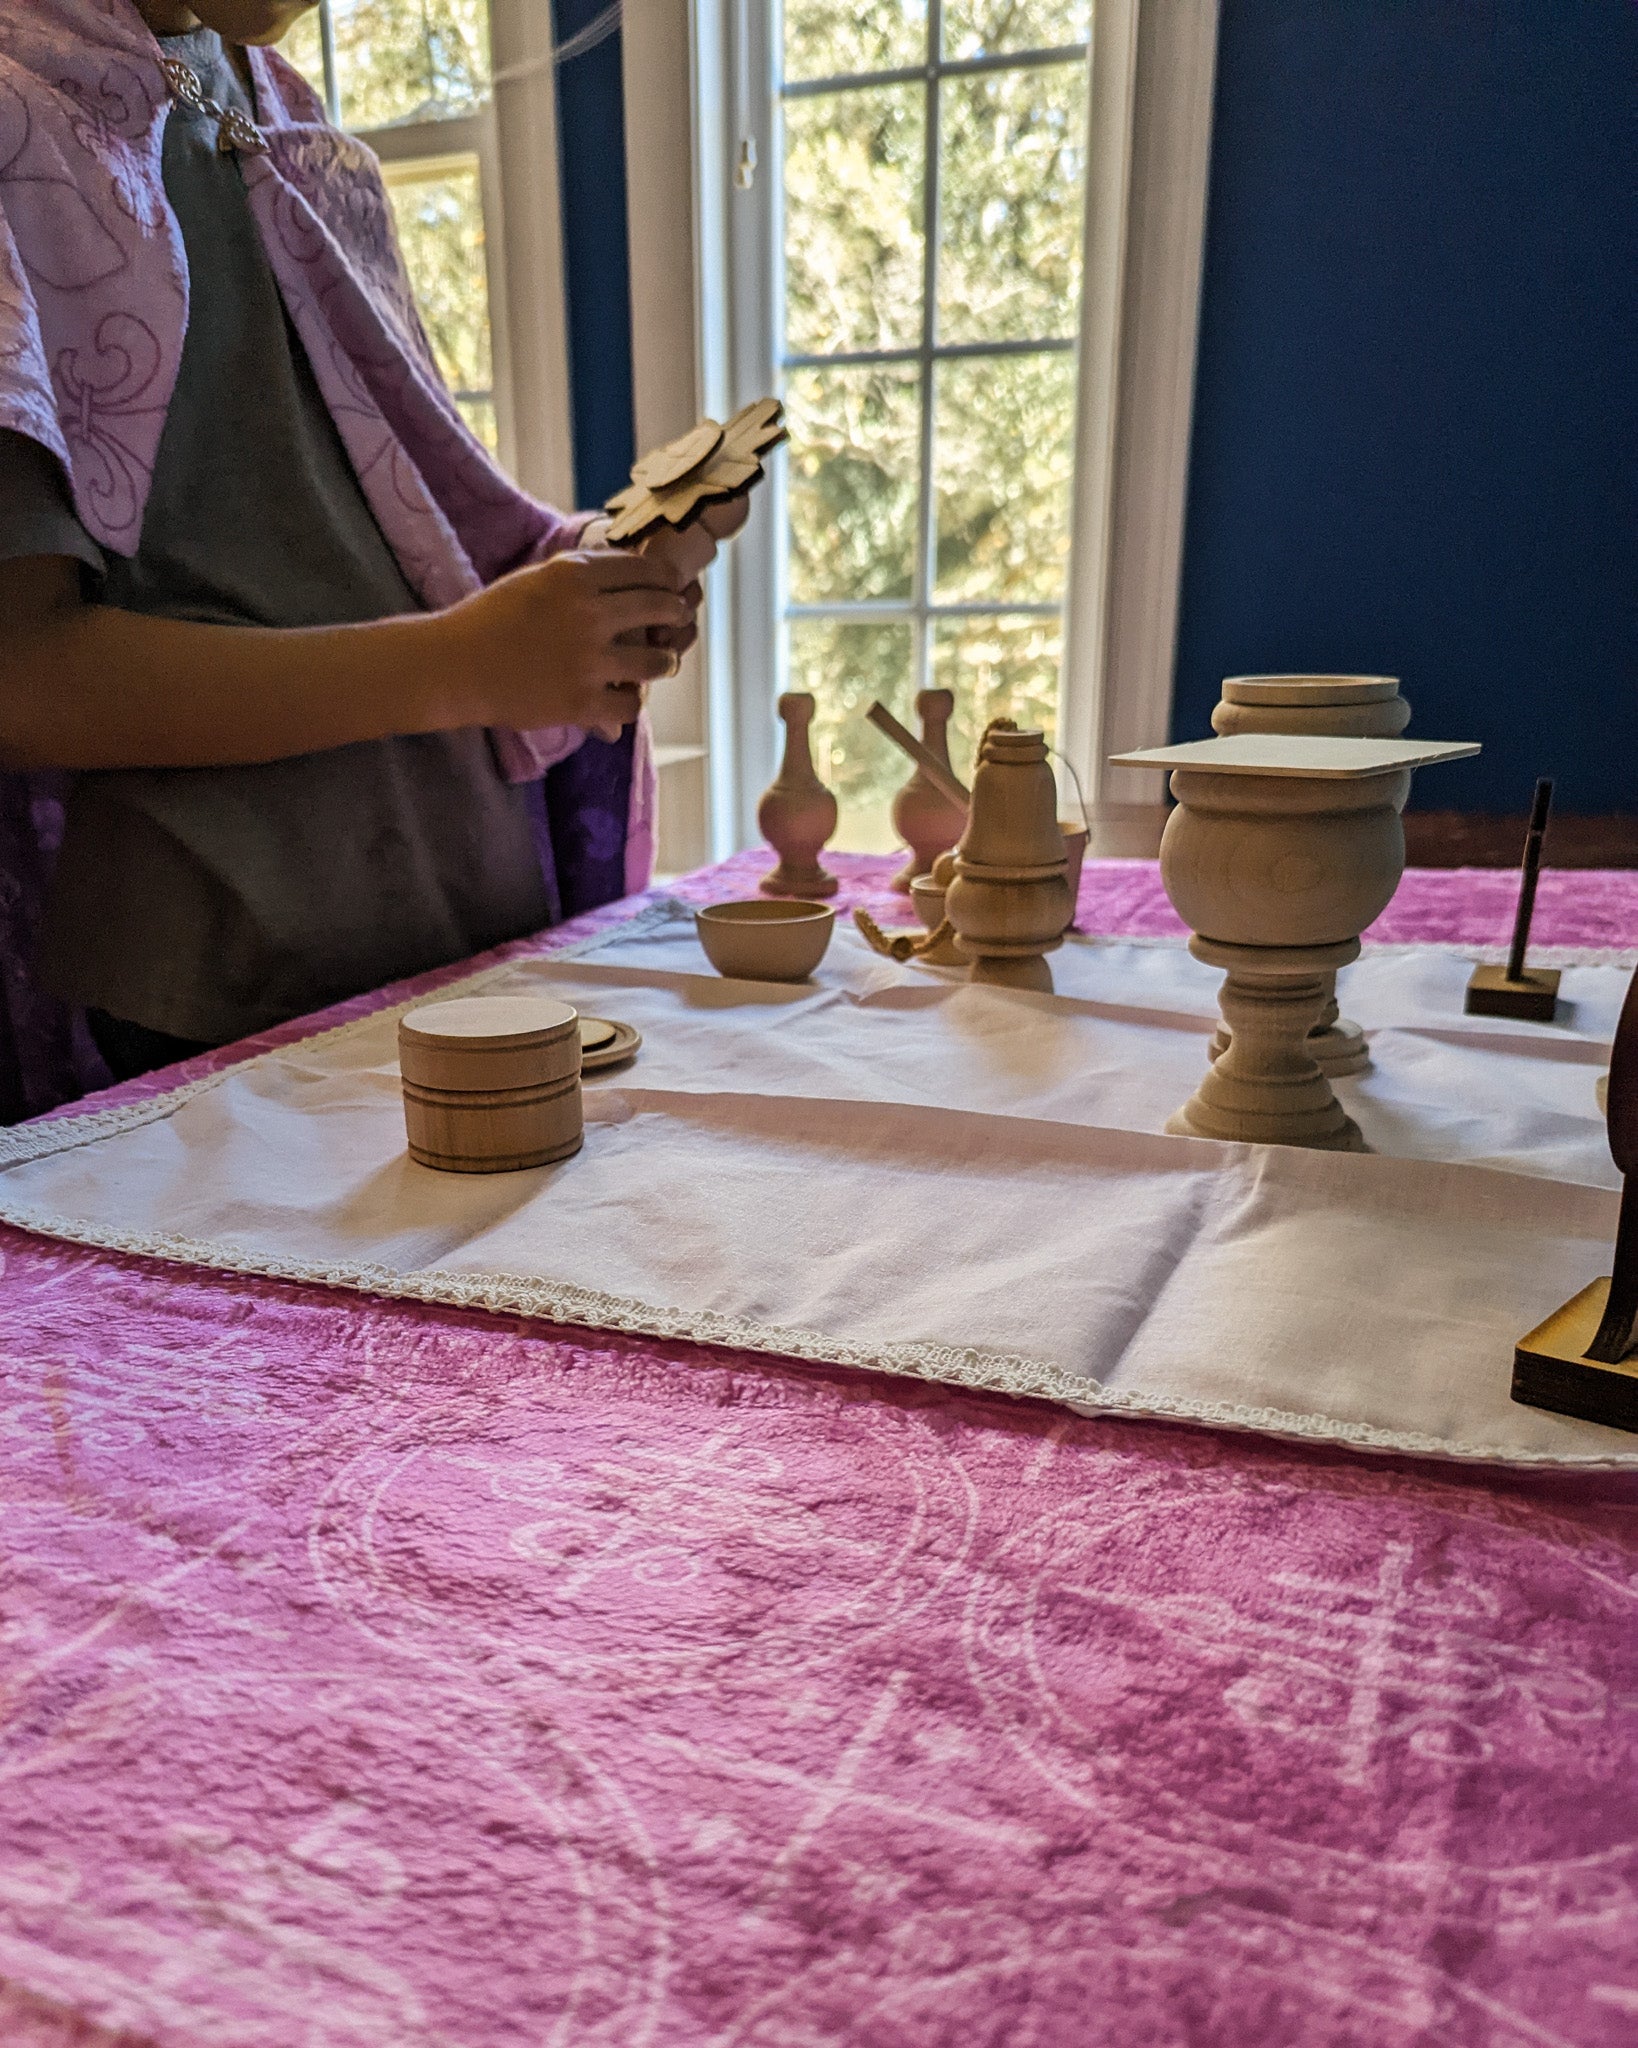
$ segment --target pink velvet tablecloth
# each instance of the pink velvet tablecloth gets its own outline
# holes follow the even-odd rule
[[[1115,1421],[686,1345],[636,1341],[147,1264],[0,1231],[0,2043],[5,2048],[929,2048],[1620,2047],[1638,2040],[1638,1485],[1614,1476],[1561,1481],[1297,1450],[1266,1440]],[[1493,945],[1506,939],[1511,876],[1411,873],[1376,936]],[[1638,944],[1638,875],[1548,873],[1537,935],[1588,949]],[[1109,933],[1176,930],[1150,865],[1107,862],[1088,870],[1081,922]],[[694,900],[743,892],[758,855],[679,888]],[[843,901],[878,900],[885,863],[858,858]],[[629,904],[534,943],[580,936]]]

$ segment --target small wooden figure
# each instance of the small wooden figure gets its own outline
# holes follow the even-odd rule
[[[1515,1401],[1630,1431],[1638,1431],[1638,1359],[1633,1356],[1638,1310],[1638,976],[1635,972],[1625,1000],[1614,1045],[1607,1089],[1609,1141],[1613,1157],[1624,1178],[1611,1277],[1593,1282],[1520,1341],[1515,1350],[1512,1397]]]
[[[1074,910],[1066,875],[1066,842],[1057,814],[1057,792],[1042,731],[1020,730],[1012,720],[996,720],[985,732],[975,773],[969,822],[955,856],[955,873],[946,893],[945,914],[963,953],[973,960],[971,980],[1050,993],[1054,983],[1045,955],[1060,946]]]
[[[812,693],[787,692],[778,699],[778,712],[787,730],[780,773],[761,798],[757,814],[759,830],[780,858],[777,865],[760,883],[763,894],[819,900],[837,892],[838,878],[822,867],[817,857],[836,830],[839,814],[836,799],[818,777],[812,763],[809,730],[816,704]]]
[[[909,850],[909,857],[890,885],[899,893],[909,893],[914,881],[929,874],[936,857],[955,846],[967,823],[967,806],[956,804],[943,786],[933,780],[919,762],[909,780],[898,791],[890,808],[893,828]],[[947,729],[954,712],[954,692],[940,688],[919,691],[914,704],[922,727],[922,744],[955,781],[948,754]]]
[[[1536,785],[1523,858],[1520,893],[1509,956],[1505,968],[1485,965],[1476,966],[1468,984],[1464,1007],[1469,1014],[1553,1021],[1561,977],[1558,970],[1525,968],[1544,838],[1554,789],[1551,779],[1541,778]]]
[[[417,1163],[444,1171],[482,1173],[513,1171],[561,1160],[580,1150],[583,1141],[582,1056],[578,1015],[572,1007],[547,997],[461,997],[411,1008],[398,1021],[398,1044],[408,1150]]]
[[[631,484],[606,501],[606,509],[615,515],[607,537],[611,545],[634,545],[663,524],[681,528],[708,502],[732,497],[760,481],[764,473],[761,457],[787,438],[779,400],[767,397],[741,409],[724,426],[708,418],[676,440],[643,456],[633,467]]]

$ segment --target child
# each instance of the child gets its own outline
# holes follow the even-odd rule
[[[106,1064],[122,1077],[542,927],[555,909],[541,849],[626,857],[602,895],[647,880],[647,745],[611,747],[693,637],[700,569],[744,516],[743,502],[638,554],[600,550],[586,520],[565,519],[517,491],[469,435],[434,370],[391,233],[389,204],[369,152],[328,126],[306,83],[269,49],[312,0],[34,0],[0,14],[0,764],[76,771],[45,915],[38,973],[54,994],[83,1006]],[[539,831],[540,771],[572,756],[553,778],[549,831]]]

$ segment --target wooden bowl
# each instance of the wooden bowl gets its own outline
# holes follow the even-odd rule
[[[943,920],[946,890],[943,885],[933,881],[930,876],[918,876],[909,883],[909,891],[913,905],[924,927],[930,931],[936,929]]]
[[[834,927],[834,910],[828,905],[801,901],[758,898],[710,906],[697,911],[696,926],[702,948],[717,971],[728,978],[798,982],[809,977],[826,953]]]

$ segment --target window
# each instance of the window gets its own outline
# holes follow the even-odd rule
[[[651,136],[670,89],[659,61],[674,13],[689,22],[692,135],[649,175],[652,213],[692,169],[693,223],[672,214],[648,242],[633,214],[633,291],[648,309],[633,334],[639,379],[685,359],[712,414],[781,388],[794,430],[763,507],[733,550],[706,621],[704,715],[709,799],[701,822],[714,852],[756,841],[755,797],[774,769],[776,686],[809,686],[818,700],[822,763],[844,804],[839,844],[883,845],[887,796],[904,772],[857,717],[873,693],[906,710],[924,681],[955,689],[958,751],[1004,710],[1045,725],[1086,786],[1107,849],[1148,851],[1158,816],[1153,789],[1106,757],[1168,737],[1215,61],[1217,0],[893,0],[854,8],[805,0],[647,0],[624,18],[627,57],[651,44],[631,133]],[[678,244],[690,250],[694,293],[686,305],[670,284]]]
[[[842,805],[838,844],[865,851],[893,844],[887,806],[905,768],[860,716],[875,696],[908,718],[916,690],[931,683],[955,692],[955,756],[970,760],[985,723],[1002,714],[1055,732],[1070,529],[1087,108],[1089,0],[914,0],[852,12],[825,0],[785,0],[780,71],[780,370],[791,430],[780,590],[787,682],[816,695],[816,763]]]
[[[469,424],[492,451],[499,451],[479,119],[490,95],[490,29],[488,0],[324,0],[297,24],[284,50],[320,92],[332,119],[360,134],[382,155],[405,259],[434,352]]]

